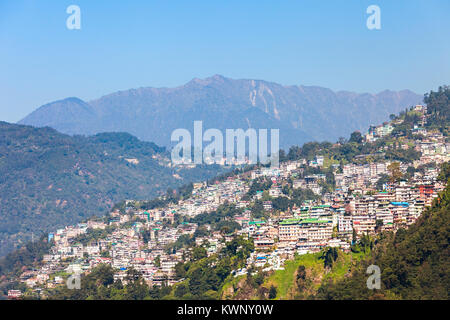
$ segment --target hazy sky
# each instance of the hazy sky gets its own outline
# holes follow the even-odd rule
[[[446,0],[370,0],[312,0],[308,1],[256,0],[161,1],[41,0],[0,0],[0,120],[16,122],[42,104],[71,96],[89,100],[115,91],[148,86],[160,87],[181,85],[195,77],[202,78],[217,74],[235,78],[257,78],[289,85],[317,85],[333,89],[375,93],[387,89],[410,89],[421,94],[450,82],[450,1]],[[66,27],[67,7],[74,4],[81,8],[81,30],[70,30]],[[368,5],[377,4],[381,9],[381,30],[369,30],[366,25]]]

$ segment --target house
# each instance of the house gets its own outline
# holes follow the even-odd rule
[[[12,300],[16,300],[21,298],[22,296],[22,292],[19,290],[8,290],[8,299]]]
[[[264,239],[254,240],[254,243],[255,249],[264,250],[272,248],[274,244],[274,240],[273,239],[265,238]]]

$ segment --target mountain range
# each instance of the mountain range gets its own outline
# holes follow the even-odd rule
[[[310,141],[335,141],[340,137],[345,137],[355,130],[365,131],[371,124],[379,124],[388,119],[389,115],[421,102],[424,97],[408,90],[396,91],[384,91],[377,94],[365,93],[361,94],[345,91],[335,92],[329,89],[315,86],[287,86],[260,80],[236,80],[217,75],[204,79],[194,79],[182,86],[174,88],[142,88],[116,92],[88,102],[73,97],[50,103],[40,107],[18,123],[38,127],[49,126],[63,133],[90,135],[102,132],[127,132],[145,141],[150,141],[165,147],[171,146],[170,136],[174,129],[183,128],[192,132],[194,120],[203,120],[203,129],[214,128],[221,130],[244,128],[268,129],[275,128],[280,129],[280,146],[284,148]]]

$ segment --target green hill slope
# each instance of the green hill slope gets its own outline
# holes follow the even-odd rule
[[[127,133],[106,133],[88,137],[63,135],[50,128],[37,128],[0,122],[0,257],[22,242],[31,238],[32,231],[36,237],[41,231],[50,231],[60,227],[78,222],[91,215],[102,215],[117,202],[126,199],[150,199],[163,193],[170,187],[174,188],[192,181],[201,181],[212,177],[225,170],[217,166],[205,167],[198,167],[194,169],[177,169],[168,167],[168,153],[154,144],[141,141]]]

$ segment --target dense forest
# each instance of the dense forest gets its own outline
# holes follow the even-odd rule
[[[143,142],[127,133],[106,133],[88,137],[63,135],[50,128],[37,128],[0,122],[0,257],[31,239],[32,232],[37,237],[43,232],[53,231],[57,228],[76,223],[93,215],[103,215],[116,203],[125,199],[151,199],[165,193],[168,188],[175,188],[192,181],[203,181],[227,170],[218,166],[199,166],[194,169],[168,167],[170,161],[168,152],[152,143]]]
[[[432,91],[425,95],[424,101],[427,105],[427,110],[429,117],[427,122],[427,126],[431,128],[436,128],[440,130],[444,135],[448,136],[450,129],[449,123],[450,123],[450,86],[440,86],[436,92]]]

